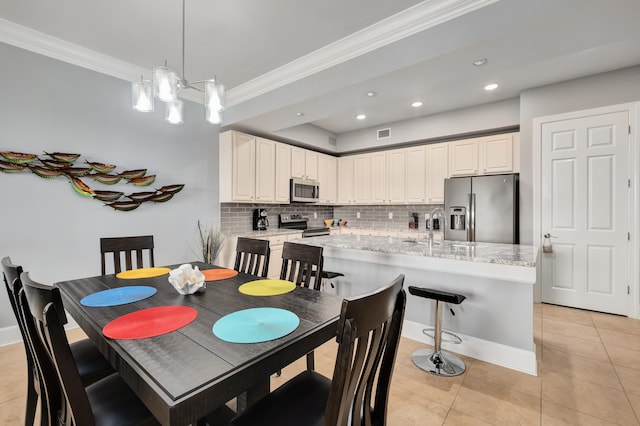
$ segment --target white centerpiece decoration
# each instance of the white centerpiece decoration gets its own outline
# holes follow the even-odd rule
[[[205,277],[196,265],[195,269],[191,264],[184,264],[170,271],[168,280],[180,295],[184,295],[193,294],[200,291],[204,291],[206,287]]]

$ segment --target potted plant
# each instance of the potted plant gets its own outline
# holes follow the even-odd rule
[[[221,249],[225,238],[225,235],[221,233],[219,229],[212,226],[204,227],[198,220],[198,226],[200,242],[202,253],[203,262],[213,264]]]

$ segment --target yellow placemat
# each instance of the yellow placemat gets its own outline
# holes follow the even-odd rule
[[[265,280],[258,280],[249,282],[244,284],[239,287],[240,292],[247,295],[258,296],[271,296],[284,294],[294,290],[296,286],[293,282],[282,280],[271,280],[267,279]]]
[[[171,271],[169,268],[140,268],[121,272],[116,275],[117,278],[126,279],[133,279],[148,278],[155,277],[167,274]]]

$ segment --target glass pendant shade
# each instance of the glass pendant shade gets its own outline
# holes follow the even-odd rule
[[[224,111],[224,86],[216,80],[208,80],[204,82],[205,86],[205,116],[207,121],[214,124],[219,124],[222,120],[222,111]]]
[[[154,110],[153,93],[153,83],[152,81],[141,78],[141,81],[137,82],[133,82],[131,87],[132,91],[132,108],[137,111],[144,112],[150,112]]]
[[[184,106],[182,100],[177,100],[173,102],[167,102],[165,106],[165,120],[172,124],[183,124],[183,110]]]
[[[165,102],[173,102],[178,100],[179,80],[176,72],[165,66],[161,66],[159,67],[155,67],[153,71],[154,77],[154,93],[155,97]]]

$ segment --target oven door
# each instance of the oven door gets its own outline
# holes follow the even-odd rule
[[[307,180],[292,178],[290,186],[291,191],[290,194],[290,202],[301,202],[310,203],[317,202],[319,198],[319,187],[317,181]]]

